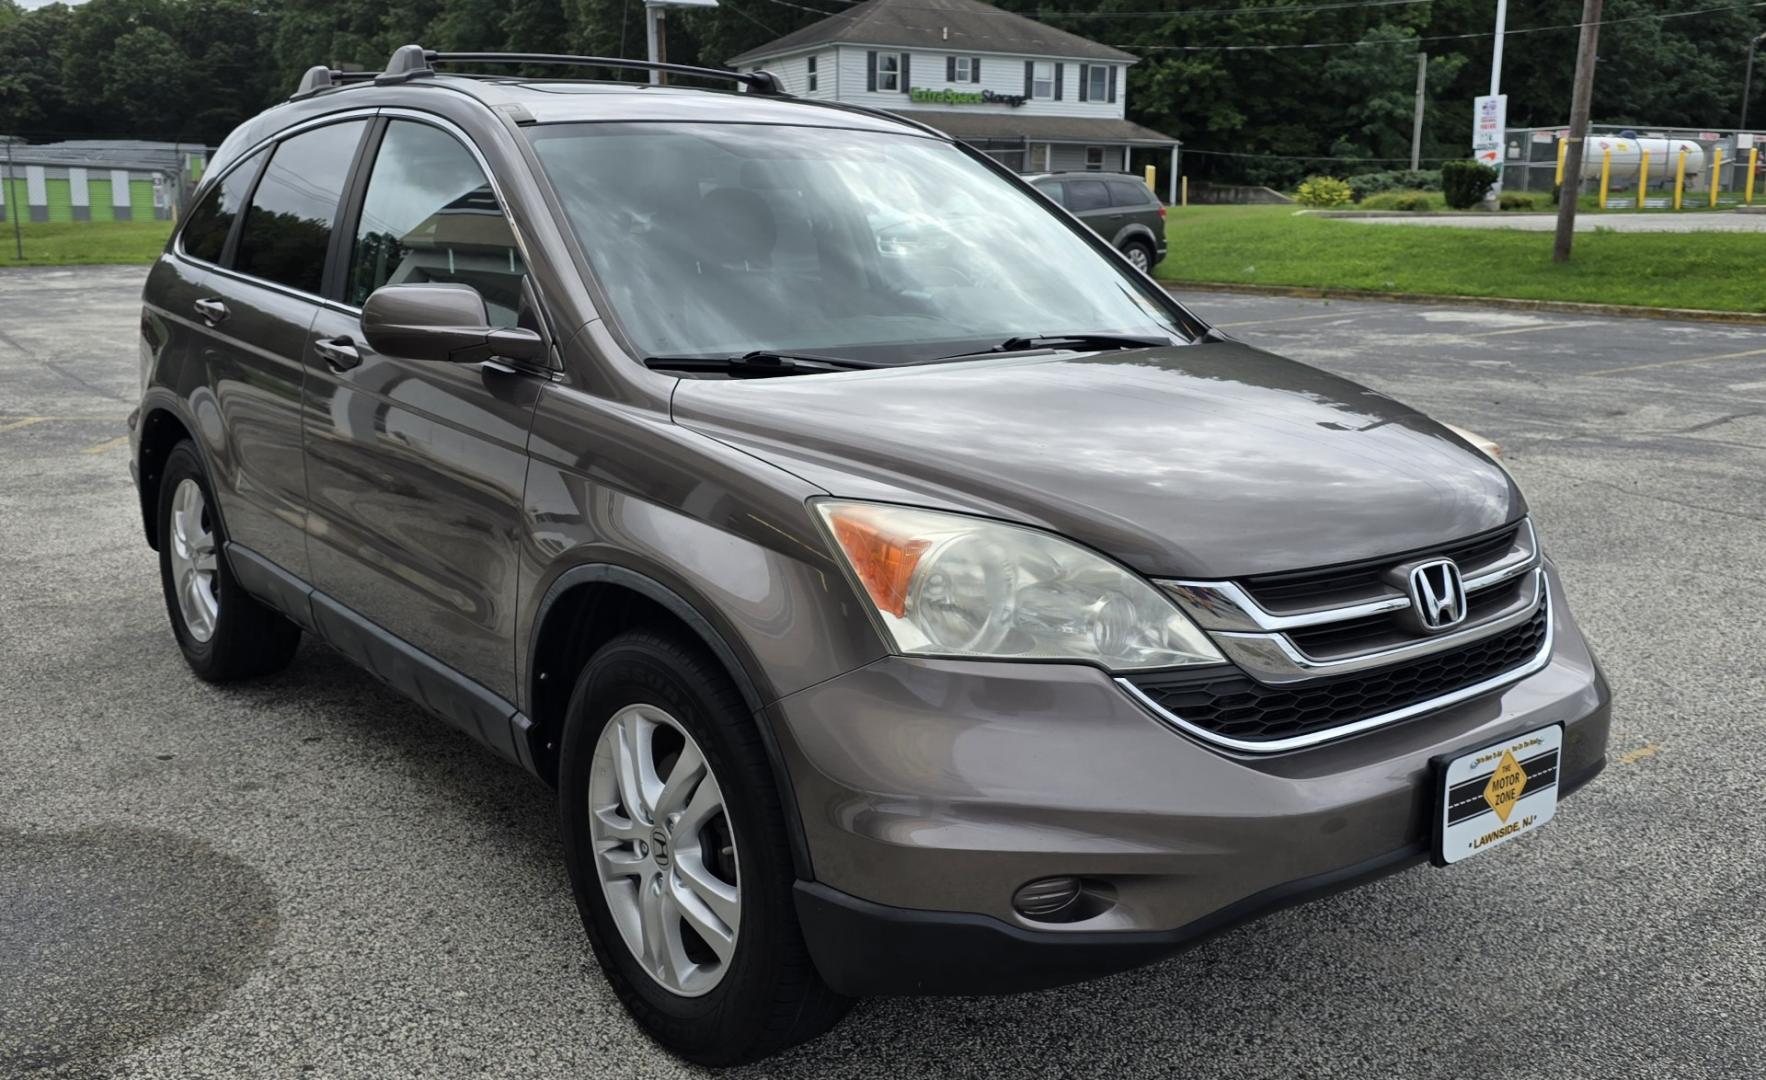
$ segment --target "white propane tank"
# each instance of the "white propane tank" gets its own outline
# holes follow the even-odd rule
[[[1689,182],[1701,173],[1706,162],[1706,152],[1698,142],[1686,139],[1643,138],[1623,134],[1591,136],[1586,141],[1582,169],[1583,179],[1598,179],[1601,173],[1604,151],[1611,150],[1611,179],[1615,182],[1635,177],[1640,164],[1642,151],[1647,150],[1649,155],[1649,182],[1654,183],[1672,182],[1676,173],[1679,152],[1686,150],[1686,176]]]

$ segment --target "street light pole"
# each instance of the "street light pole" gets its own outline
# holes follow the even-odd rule
[[[1738,125],[1738,130],[1746,131],[1747,127],[1751,90],[1751,77],[1757,49],[1766,39],[1766,32],[1762,32],[1751,41],[1749,45],[1745,70],[1740,118]]]
[[[1493,53],[1489,92],[1493,99],[1501,93],[1501,78],[1505,36],[1507,0],[1497,0]],[[1499,151],[1495,167],[1498,175],[1486,196],[1493,206],[1498,203],[1502,188],[1501,175],[1506,154],[1503,148],[1506,142],[1506,132],[1498,132],[1498,144]]]

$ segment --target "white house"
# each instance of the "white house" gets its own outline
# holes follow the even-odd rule
[[[796,95],[882,108],[942,130],[1022,172],[1079,170],[1128,171],[1131,148],[1170,151],[1169,179],[1176,180],[1178,140],[1125,119],[1127,68],[1138,60],[1133,55],[976,0],[864,0],[850,8],[726,61],[734,69],[771,71]]]

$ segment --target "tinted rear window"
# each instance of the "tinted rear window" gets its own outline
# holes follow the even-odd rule
[[[250,202],[233,264],[236,270],[314,294],[320,293],[326,254],[341,194],[365,121],[351,121],[303,132],[279,143]]]
[[[1080,212],[1103,208],[1109,205],[1109,197],[1104,183],[1100,181],[1077,180],[1067,182],[1065,202],[1068,209],[1075,212]]]
[[[189,214],[180,239],[182,250],[190,257],[218,264],[221,260],[226,242],[261,159],[261,152],[247,159],[220,181]]]
[[[1149,189],[1143,184],[1132,182],[1119,182],[1113,181],[1108,183],[1112,204],[1119,206],[1146,206],[1152,202]]]

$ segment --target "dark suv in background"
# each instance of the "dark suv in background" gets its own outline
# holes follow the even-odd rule
[[[1049,986],[1140,965],[1257,914],[1432,859],[1444,865],[1532,832],[1604,764],[1610,697],[1516,487],[1502,467],[1451,431],[1385,395],[1241,344],[1206,326],[1102,239],[987,157],[913,122],[863,108],[789,99],[769,74],[668,69],[739,91],[443,71],[645,67],[629,60],[435,53],[407,45],[381,73],[308,72],[299,93],[229,136],[145,285],[132,463],[176,641],[197,676],[219,682],[275,672],[310,633],[557,791],[562,841],[580,914],[607,977],[638,1023],[676,1053],[707,1064],[751,1060],[819,1033],[859,994],[999,992]]]
[[[1166,209],[1142,179],[1129,174],[1082,171],[1035,174],[1026,177],[1036,189],[1069,211],[1123,253],[1137,269],[1149,272],[1168,254],[1165,227]]]

